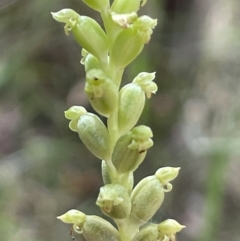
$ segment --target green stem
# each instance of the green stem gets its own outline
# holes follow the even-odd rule
[[[102,18],[106,33],[109,37],[110,39],[110,36],[109,36],[112,31],[114,31],[114,27],[112,26],[112,22],[111,17],[108,11],[109,11],[108,9],[104,9],[101,13],[101,18]]]
[[[105,9],[105,10],[101,12],[101,17],[103,21],[105,29],[106,32],[109,40],[109,45],[110,49],[111,49],[113,42],[114,44],[115,38],[117,34],[121,29],[121,27],[117,25],[117,24],[112,21],[111,14],[109,13],[109,9]]]
[[[119,133],[118,132],[118,106],[113,112],[108,119],[108,123],[107,121],[109,134],[110,136],[111,146],[112,152],[118,138]]]
[[[116,108],[108,119],[108,128],[110,139],[110,144],[111,154],[112,154],[116,143],[118,138],[118,108]],[[108,160],[106,160],[106,163],[108,167],[109,174],[111,178],[112,183],[118,183],[119,181],[118,175],[116,169],[113,164],[111,158]]]
[[[111,160],[112,159],[107,159],[109,160],[105,160],[106,164],[107,165],[109,174],[111,179],[111,183],[119,183],[119,179],[117,171]]]
[[[117,141],[119,137],[118,124],[118,104],[108,119],[107,124],[108,129],[110,138],[110,144],[111,154],[112,154]],[[112,183],[120,183],[120,177],[119,177],[115,167],[114,166],[110,157],[109,160],[105,160],[108,167],[109,174],[112,181]],[[110,72],[112,78],[115,82],[116,84],[116,81],[120,83],[122,78],[122,75],[123,71],[119,73],[116,73],[113,68]],[[115,88],[119,88],[119,85],[116,85]]]

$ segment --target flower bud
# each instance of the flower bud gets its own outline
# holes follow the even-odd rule
[[[95,10],[100,12],[105,9],[109,7],[110,5],[109,0],[83,0],[83,2],[91,8]]]
[[[175,235],[176,233],[181,231],[186,226],[180,225],[177,221],[170,219],[168,219],[158,225],[154,224],[151,224],[145,227],[138,232],[135,236],[133,240],[134,241],[175,241]]]
[[[96,203],[101,209],[104,214],[114,219],[121,219],[126,218],[129,216],[131,209],[131,201],[127,190],[122,186],[118,184],[109,184],[100,188],[100,192]]]
[[[158,230],[163,234],[167,235],[176,234],[176,233],[181,231],[182,229],[186,227],[186,226],[179,224],[176,220],[170,219],[168,219],[162,222],[158,225]]]
[[[152,218],[155,213],[157,212],[161,205],[164,199],[164,196],[165,190],[162,185],[159,181],[155,176],[150,176],[141,180],[136,186],[133,190],[131,197],[132,205],[132,214],[136,216],[139,219],[146,222],[147,221]]]
[[[135,236],[132,241],[158,241],[162,239],[159,239],[159,235],[158,226],[154,224],[150,224],[152,225],[149,225],[140,230]]]
[[[118,123],[119,133],[124,134],[133,128],[137,122],[143,110],[145,103],[145,94],[141,87],[137,84],[135,83],[131,83],[126,85],[120,90],[118,104],[119,102],[118,119]]]
[[[65,9],[51,14],[56,21],[61,22],[66,24],[64,28],[67,36],[71,30],[76,40],[82,47],[95,56],[99,59],[106,58],[108,51],[108,40],[106,34],[99,24],[93,19],[89,17],[85,16],[81,16],[73,10],[69,9]]]
[[[80,138],[88,149],[96,156],[100,159],[108,159],[110,155],[110,139],[108,131],[106,127],[97,115],[88,112],[82,107],[74,106],[70,108],[68,109],[70,110],[65,111],[65,116],[66,118],[71,120],[69,124],[70,129],[74,131],[78,132]]]
[[[84,224],[82,228],[82,233],[86,241],[98,241],[103,240],[120,241],[120,236],[117,230],[114,226],[104,219],[97,216],[89,216],[91,215],[87,216]]]
[[[151,36],[153,31],[152,29],[157,25],[157,20],[151,18],[147,16],[143,16],[136,19],[134,18],[130,18],[133,24],[129,24],[128,20],[127,23],[122,25],[126,28],[119,32],[111,49],[110,50],[110,61],[112,65],[116,68],[123,69],[135,59],[141,52],[145,44],[149,42]],[[116,21],[113,17],[113,21],[117,22]],[[111,16],[114,17],[114,15]]]
[[[117,105],[117,98],[118,92],[117,94],[118,89],[117,88],[114,84],[105,74],[101,69],[92,69],[87,72],[86,78],[85,91],[93,108],[100,114],[106,117],[109,117],[110,115],[116,107]]]
[[[112,157],[112,161],[118,172],[119,173],[126,173],[135,171],[145,158],[147,151],[153,144],[153,142],[151,138],[153,136],[150,128],[146,126],[142,125],[137,127],[136,127],[130,132],[124,135],[118,140],[114,149]]]
[[[73,230],[77,233],[79,233],[83,235],[86,241],[96,241],[103,240],[120,241],[120,237],[118,231],[107,221],[97,216],[91,215],[86,215],[83,213],[77,210],[71,210],[66,213],[58,217],[62,222],[73,224]]]
[[[132,213],[136,215],[140,220],[147,221],[155,214],[160,207],[163,201],[164,197],[164,193],[171,191],[172,185],[168,182],[174,179],[178,175],[179,168],[165,167],[167,168],[159,168],[155,175],[147,177],[141,180],[133,190],[131,197],[132,203]]]
[[[110,61],[113,66],[118,69],[123,69],[128,65],[140,54],[143,49],[144,45],[141,34],[138,33],[138,30],[131,27],[128,28],[123,30],[119,32],[110,51]]]
[[[114,0],[113,4],[112,4],[111,8],[114,12],[121,13],[125,13],[136,12],[138,11],[140,7],[140,2],[142,7],[143,6],[146,4],[147,0],[129,0]]]

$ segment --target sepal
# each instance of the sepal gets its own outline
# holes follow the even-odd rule
[[[158,227],[159,232],[168,236],[171,237],[171,235],[175,235],[176,233],[181,231],[184,228],[186,228],[186,226],[179,224],[176,220],[170,219],[168,219],[164,221],[159,224]]]
[[[145,151],[151,147],[153,146],[153,142],[151,138],[153,137],[153,135],[152,130],[148,127],[144,125],[141,125],[136,127],[131,131],[131,135],[132,141],[129,145],[128,148],[133,150],[137,149],[140,153]]]
[[[175,179],[178,175],[179,173],[180,167],[175,168],[173,167],[164,167],[159,169],[158,169],[155,174],[155,175],[162,184],[162,185],[166,185],[167,184],[171,181]]]
[[[53,18],[57,21],[63,23],[65,23],[67,27],[65,28],[71,28],[75,27],[80,16],[78,13],[71,9],[66,9],[68,8],[64,9],[63,9],[57,12],[51,12]]]
[[[145,93],[148,99],[149,98],[150,98],[152,93],[155,94],[158,89],[158,88],[155,82],[152,81],[155,79],[155,72],[151,73],[143,72],[141,72],[134,78],[133,83],[135,83],[139,85]]]
[[[70,107],[67,111],[64,112],[65,116],[66,119],[70,120],[77,119],[82,115],[87,113],[86,109],[84,107],[80,106],[74,106]]]
[[[71,209],[73,210],[70,210],[64,214],[60,216],[56,217],[59,219],[63,222],[65,223],[74,224],[80,225],[80,226],[85,222],[86,216],[85,214],[77,210]]]
[[[156,27],[157,23],[157,19],[153,19],[150,17],[146,15],[144,15],[140,17],[134,22],[132,27],[137,30],[139,34],[141,37],[142,41],[144,44],[148,43],[150,39],[153,32],[153,29]]]

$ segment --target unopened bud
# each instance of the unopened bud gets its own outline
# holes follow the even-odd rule
[[[66,223],[74,224],[73,225],[73,229],[75,232],[83,235],[86,241],[96,241],[103,240],[120,241],[120,237],[118,231],[107,221],[97,216],[91,215],[87,215],[77,210],[71,210],[58,217],[57,218]]]
[[[100,217],[92,215],[87,215],[84,222],[80,225],[74,224],[73,227],[74,231],[83,235],[84,239],[87,241],[98,241],[103,240],[120,241],[120,237],[118,231],[114,228],[112,224]]]
[[[167,168],[161,168],[152,176],[147,177],[141,180],[133,190],[131,197],[132,203],[132,213],[136,215],[140,220],[147,221],[155,214],[160,207],[163,201],[165,192],[171,191],[172,185],[168,182],[176,178],[177,174],[178,174],[179,168],[165,167]]]
[[[117,93],[118,89],[117,88],[114,84],[106,75],[101,69],[92,69],[87,72],[86,77],[85,91],[93,108],[100,114],[106,117],[109,117],[110,115],[116,107],[117,105]]]
[[[67,36],[71,30],[76,40],[81,46],[83,48],[95,56],[99,59],[106,58],[108,51],[108,42],[106,34],[99,24],[93,19],[89,17],[85,16],[81,16],[72,9],[65,9],[51,14],[56,21],[61,22],[66,24],[64,28]]]
[[[138,30],[131,27],[127,28],[120,31],[115,40],[111,50],[110,51],[110,61],[113,66],[117,69],[123,69],[133,61],[141,52],[143,50],[144,44],[142,40],[142,34],[139,33]]]
[[[145,94],[141,87],[138,84],[132,83],[126,85],[120,90],[118,104],[119,102],[118,119],[119,133],[124,134],[133,128],[137,122],[143,110],[145,103]]]
[[[87,112],[86,111],[83,107],[74,106],[69,109],[70,110],[65,111],[65,114],[66,118],[71,120],[69,126],[71,130],[78,132],[80,138],[88,149],[96,156],[100,159],[105,159],[109,158],[110,154],[110,139],[108,131],[106,127],[97,115]]]
[[[132,214],[136,216],[139,219],[145,222],[152,218],[155,213],[157,212],[161,205],[164,199],[164,195],[165,191],[162,185],[159,181],[155,176],[150,176],[141,180],[136,186],[133,190],[131,197],[132,205]]]
[[[104,214],[114,219],[121,219],[126,218],[129,216],[131,209],[131,201],[127,190],[122,186],[118,184],[110,184],[104,186],[100,188],[100,192],[96,203],[101,209]]]
[[[145,158],[147,151],[153,144],[153,142],[151,138],[152,136],[152,132],[150,128],[146,126],[142,125],[136,127],[130,132],[122,136],[117,142],[114,149],[112,157],[112,161],[118,172],[122,174],[135,171]]]
[[[162,241],[163,240],[159,239],[159,235],[158,226],[154,224],[151,224],[141,229],[135,236],[132,241],[160,241],[158,240]]]

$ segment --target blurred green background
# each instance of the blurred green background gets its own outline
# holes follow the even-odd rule
[[[172,217],[188,227],[176,237],[178,241],[217,241],[221,240],[236,241],[240,240],[240,160],[240,6],[240,2],[236,0],[223,1],[201,0],[150,0],[141,12],[159,19],[159,23],[153,34],[152,40],[138,59],[127,69],[124,82],[129,82],[141,71],[157,71],[156,81],[159,87],[158,93],[148,102],[142,117],[139,123],[151,126],[154,134],[154,146],[149,152],[146,160],[137,171],[135,177],[136,183],[143,177],[153,174],[157,168],[164,166],[178,166],[182,168],[179,177],[173,182],[174,190],[167,195],[163,205],[152,221],[157,222]],[[53,0],[49,1],[25,0],[0,0],[0,7],[0,241],[48,241],[71,240],[69,233],[70,227],[59,222],[55,217],[72,208],[79,209],[88,214],[96,214],[103,216],[95,204],[99,188],[102,184],[100,169],[100,161],[87,151],[76,135],[68,129],[68,123],[62,112],[72,105],[82,105],[92,111],[84,93],[84,75],[83,68],[80,64],[80,48],[71,38],[64,35],[63,26],[52,19],[49,12],[71,7],[81,14],[88,15],[100,20],[99,15],[89,9],[79,0]]]

